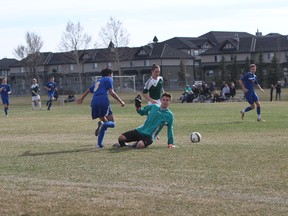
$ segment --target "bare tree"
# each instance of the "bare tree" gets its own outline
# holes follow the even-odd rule
[[[65,31],[62,36],[59,46],[58,46],[61,51],[67,51],[65,52],[72,51],[66,54],[68,55],[72,55],[72,56],[76,63],[79,69],[78,71],[79,83],[80,92],[84,91],[83,90],[83,84],[81,74],[85,73],[84,72],[83,65],[86,59],[84,53],[85,55],[85,50],[90,46],[92,39],[92,37],[87,34],[83,32],[83,28],[79,22],[75,24],[68,20]]]
[[[25,36],[26,46],[22,45],[18,45],[16,49],[14,49],[14,54],[16,58],[21,59],[22,59],[22,63],[24,66],[26,72],[26,79],[30,79],[33,77],[38,77],[37,74],[37,70],[39,65],[43,63],[43,60],[40,51],[43,46],[44,42],[42,40],[40,36],[32,32],[27,32]]]
[[[101,45],[107,47],[111,49],[111,55],[114,61],[118,67],[119,75],[122,75],[121,70],[120,63],[123,58],[124,58],[126,54],[127,56],[126,49],[120,49],[128,46],[130,40],[130,36],[126,29],[123,27],[122,22],[112,17],[111,16],[109,22],[107,22],[106,26],[101,28],[99,35],[102,42]]]

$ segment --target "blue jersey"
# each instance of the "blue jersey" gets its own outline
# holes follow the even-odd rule
[[[241,79],[246,89],[248,89],[248,92],[254,92],[254,84],[258,85],[257,76],[254,74],[250,72],[248,72],[244,74]]]
[[[246,99],[247,100],[249,104],[253,104],[253,103],[258,101],[260,99],[254,90],[254,84],[258,85],[257,76],[254,74],[250,72],[246,72],[241,79],[245,87],[248,91],[248,92],[244,94]]]
[[[2,103],[5,104],[9,105],[9,94],[7,93],[11,92],[11,88],[9,84],[1,84],[0,87],[2,89],[1,94]]]
[[[106,76],[97,80],[89,89],[89,91],[94,94],[93,95],[91,103],[92,111],[92,119],[95,119],[101,117],[107,116],[112,114],[112,110],[110,106],[110,102],[108,97],[108,93],[110,89],[113,89],[113,81],[112,77],[108,76]]]
[[[48,89],[48,96],[50,97],[54,97],[54,93],[56,88],[56,82],[47,82],[46,86]]]

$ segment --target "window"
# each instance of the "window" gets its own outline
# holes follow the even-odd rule
[[[133,61],[130,61],[130,67],[133,67],[134,64]]]
[[[214,61],[216,62],[220,62],[221,57],[219,55],[215,55],[217,56],[214,56]]]
[[[111,67],[112,63],[111,65],[111,62],[108,62],[107,65],[107,67]]]
[[[56,68],[57,72],[60,72],[61,70],[61,65],[57,65]]]
[[[149,66],[149,60],[144,60],[144,66]]]
[[[92,65],[92,69],[97,69],[98,66],[97,63],[93,63]]]
[[[273,59],[274,55],[274,53],[268,53],[268,59],[271,60]]]
[[[140,50],[138,54],[139,55],[147,55],[147,54],[144,50]]]
[[[207,71],[206,75],[209,76],[213,76],[214,72],[213,70],[209,70],[211,71]]]
[[[24,67],[21,67],[20,72],[22,73],[26,72],[25,71]]]
[[[229,43],[228,43],[222,48],[225,49],[230,49],[235,48]]]
[[[70,66],[70,71],[73,71],[74,67],[72,63]]]

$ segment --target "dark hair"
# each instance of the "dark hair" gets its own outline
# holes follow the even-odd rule
[[[153,64],[152,67],[151,71],[153,71],[157,68],[161,68],[160,67],[159,65]]]
[[[249,68],[253,67],[257,67],[256,66],[255,64],[251,64]]]
[[[101,71],[102,78],[103,77],[108,76],[114,72],[109,68],[108,67],[104,69]]]
[[[161,98],[166,97],[168,97],[171,101],[172,99],[172,94],[166,92],[162,94]]]

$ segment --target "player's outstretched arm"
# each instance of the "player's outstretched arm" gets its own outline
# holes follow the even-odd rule
[[[86,96],[90,93],[90,91],[88,88],[82,95],[81,97],[76,100],[76,102],[77,104],[81,104]]]
[[[109,92],[112,97],[120,103],[123,108],[125,106],[125,102],[121,100],[121,99],[113,89],[111,89],[113,88],[109,89]]]

